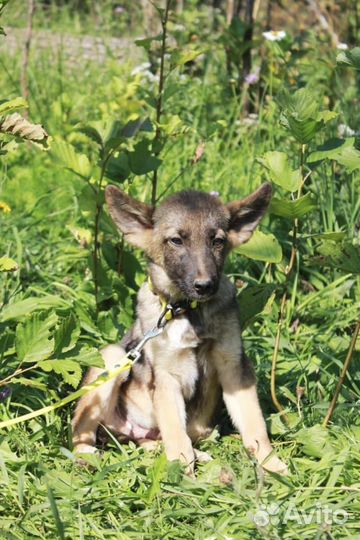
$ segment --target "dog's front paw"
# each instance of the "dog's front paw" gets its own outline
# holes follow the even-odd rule
[[[262,462],[260,463],[264,469],[270,472],[274,472],[283,475],[288,476],[289,472],[287,465],[283,462],[275,455],[271,455]]]
[[[189,441],[184,441],[184,444],[180,445],[166,445],[166,454],[168,461],[180,461],[185,467],[185,473],[189,476],[194,476],[194,472],[195,454],[189,438]]]
[[[82,466],[87,467],[89,466],[89,462],[86,458],[86,456],[89,456],[94,454],[97,453],[97,448],[93,446],[88,444],[81,443],[77,445],[74,448],[73,452],[76,458],[76,462],[77,464]]]
[[[266,470],[270,472],[273,472],[284,475],[288,475],[289,473],[287,465],[278,458],[275,453],[273,449],[269,440],[267,439],[260,441],[256,440],[251,443],[253,444],[247,444],[246,447],[248,452],[255,457],[259,464]]]

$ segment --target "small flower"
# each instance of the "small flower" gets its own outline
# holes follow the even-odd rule
[[[247,84],[251,85],[255,84],[259,81],[259,77],[258,73],[252,72],[254,73],[248,73],[250,74],[246,75],[245,79],[244,79]]]
[[[145,62],[137,66],[132,70],[131,74],[132,76],[140,74],[148,70],[151,66],[150,62]]]
[[[220,193],[217,191],[211,191],[209,194],[214,197],[219,197]]]
[[[338,43],[337,45],[337,49],[340,50],[348,50],[349,47],[348,46],[346,43]]]
[[[8,387],[6,387],[1,390],[0,391],[0,401],[3,401],[9,397],[11,393],[11,389]]]
[[[121,14],[125,12],[126,10],[123,6],[119,5],[116,5],[114,9],[114,13],[118,15],[119,14]]]
[[[11,208],[8,204],[3,201],[0,201],[0,210],[1,210],[5,213],[9,213],[11,212]]]
[[[338,136],[342,138],[347,137],[351,137],[357,135],[357,132],[345,124],[339,124],[337,129],[338,133]]]
[[[283,40],[286,36],[286,32],[282,30],[278,31],[276,31],[270,30],[272,31],[263,32],[262,34],[264,38],[268,41],[279,41]]]

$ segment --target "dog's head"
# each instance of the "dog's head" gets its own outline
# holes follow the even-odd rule
[[[265,183],[255,192],[243,199],[223,204],[219,198],[210,194],[191,190],[180,192],[166,199],[155,209],[151,206],[137,201],[114,186],[107,186],[106,191],[106,199],[112,218],[122,232],[129,243],[144,250],[151,260],[163,269],[170,280],[187,299],[206,300],[216,293],[226,256],[231,249],[248,241],[267,209],[271,198],[271,184]]]

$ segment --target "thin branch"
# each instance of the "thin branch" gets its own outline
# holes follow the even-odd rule
[[[20,82],[22,94],[25,100],[28,101],[29,97],[28,71],[29,59],[31,45],[33,24],[33,18],[35,10],[35,0],[28,0],[28,11],[27,24],[25,44],[24,47],[23,60],[21,69]],[[28,119],[28,109],[22,114]]]
[[[282,328],[285,316],[287,301],[287,286],[294,266],[297,258],[297,248],[298,218],[294,219],[292,234],[292,244],[289,262],[285,270],[285,289],[281,299],[280,307],[277,325],[274,349],[272,358],[271,377],[271,394],[272,400],[278,412],[282,414],[285,421],[289,422],[286,414],[276,395],[276,371],[278,355],[280,347],[280,341]],[[301,196],[303,186],[309,174],[305,175],[305,154],[306,146],[301,144],[300,159],[300,166],[302,182],[298,189],[296,200],[300,198]]]
[[[343,384],[352,358],[356,343],[357,338],[360,330],[360,321],[357,321],[353,333],[351,341],[346,358],[337,384],[335,392],[325,418],[322,425],[326,428],[332,416]]]
[[[161,18],[162,32],[161,48],[159,81],[157,102],[156,103],[156,129],[154,141],[158,143],[161,137],[161,131],[160,124],[162,112],[163,98],[163,93],[165,78],[164,70],[165,64],[166,41],[167,37],[167,24],[171,0],[166,0],[165,9]],[[158,173],[156,169],[153,174],[152,185],[151,204],[155,206],[156,200]],[[158,155],[159,150],[155,151]]]

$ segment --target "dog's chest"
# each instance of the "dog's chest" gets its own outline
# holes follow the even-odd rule
[[[149,344],[146,349],[147,356],[154,368],[155,375],[160,377],[162,372],[170,374],[177,379],[182,389],[183,394],[186,399],[191,398],[195,390],[196,383],[199,375],[199,369],[196,351],[201,342],[188,318],[182,317],[173,320],[165,327],[164,332]]]

